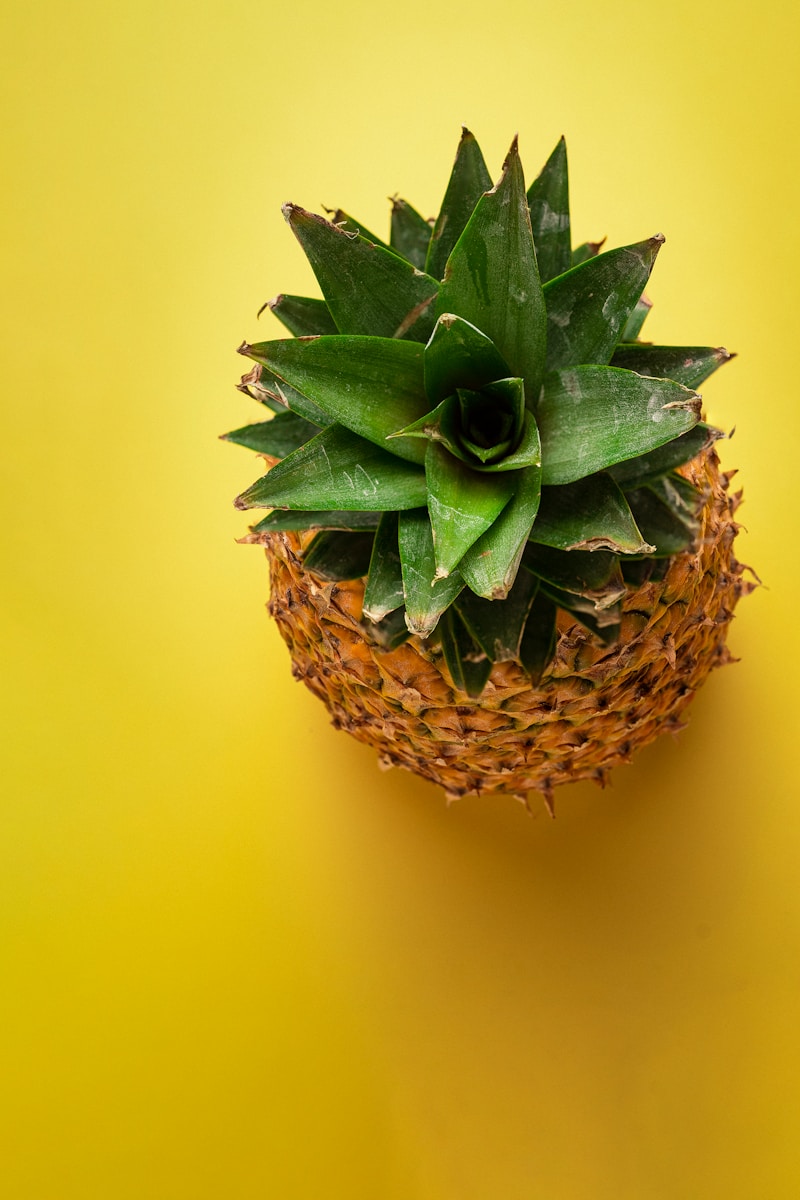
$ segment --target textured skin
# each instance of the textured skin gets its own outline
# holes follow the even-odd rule
[[[671,559],[665,578],[631,588],[623,602],[622,636],[613,647],[603,647],[569,615],[560,611],[557,652],[549,674],[535,687],[516,663],[496,664],[482,697],[474,700],[454,689],[441,655],[416,638],[389,652],[369,639],[369,623],[360,624],[363,582],[328,583],[302,570],[300,538],[292,534],[271,534],[265,539],[271,574],[271,611],[291,652],[294,674],[327,704],[335,726],[378,749],[383,766],[402,766],[440,785],[449,799],[491,792],[509,793],[526,802],[529,790],[539,790],[550,805],[555,786],[588,778],[604,784],[607,771],[663,732],[681,729],[683,711],[710,670],[731,660],[724,641],[737,599],[752,589],[732,551],[738,526],[733,517],[741,495],[732,496],[713,447],[688,465],[683,473],[707,494],[696,547]]]

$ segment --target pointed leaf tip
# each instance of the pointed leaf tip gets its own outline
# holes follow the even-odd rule
[[[237,353],[244,356],[248,356],[252,348],[250,344],[244,339],[237,349]]]

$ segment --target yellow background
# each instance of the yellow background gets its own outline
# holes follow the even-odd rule
[[[327,4],[321,2],[6,2],[0,39],[4,170],[2,639],[3,787],[0,1174],[8,1200],[695,1200],[787,1200],[800,1194],[799,845],[797,762],[797,383],[798,171],[797,8],[720,2],[531,4],[519,0]],[[740,355],[704,388],[710,419],[738,433],[722,454],[746,488],[740,553],[769,585],[741,604],[730,642],[741,661],[708,681],[683,736],[651,746],[602,793],[587,784],[561,791],[555,823],[504,800],[468,800],[447,810],[435,788],[399,773],[379,774],[372,753],[331,728],[323,708],[291,679],[287,653],[265,614],[266,568],[260,551],[234,544],[247,525],[230,500],[259,473],[256,459],[215,436],[260,415],[236,390],[239,340],[280,335],[275,320],[255,312],[275,292],[309,290],[312,277],[278,210],[282,201],[345,207],[380,232],[396,189],[428,215],[438,208],[463,121],[475,131],[495,175],[515,130],[530,178],[563,132],[570,148],[574,235],[622,244],[662,231],[668,237],[649,290],[656,304],[647,329],[656,340],[726,345]]]

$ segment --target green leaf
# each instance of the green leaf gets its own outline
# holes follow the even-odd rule
[[[326,530],[317,534],[305,552],[303,559],[304,569],[312,572],[330,581],[342,581],[362,578],[368,572],[374,536],[372,532],[345,532],[337,530]]]
[[[276,509],[250,528],[252,534],[258,535],[283,531],[311,531],[325,529],[354,530],[377,528],[382,514],[372,511],[349,512],[332,510],[328,511],[318,511],[297,509],[293,510]]]
[[[635,343],[640,334],[646,318],[652,307],[652,301],[642,293],[622,330],[619,340],[624,343]]]
[[[641,345],[621,345],[616,348],[610,365],[634,371],[645,376],[667,378],[691,388],[696,388],[721,366],[735,356],[722,348],[688,347],[666,347],[645,344]]]
[[[609,251],[585,262],[548,283],[544,289],[547,312],[547,354],[546,367],[548,371],[583,364],[608,364],[618,341],[621,330],[633,310],[650,275],[655,258],[665,239],[660,234],[646,241]]]
[[[677,473],[672,473],[649,482],[647,487],[676,513],[693,530],[698,527],[698,514],[704,502],[703,494],[687,480]]]
[[[436,307],[436,314],[455,313],[469,321],[490,338],[514,375],[523,378],[529,407],[533,405],[538,394],[543,370],[547,332],[542,289],[540,284],[523,176],[515,139],[507,158],[500,181],[491,191],[482,196],[450,256]]]
[[[466,588],[455,601],[455,607],[472,635],[486,655],[494,662],[515,660],[519,657],[521,641],[525,625],[538,588],[537,578],[528,571],[520,571],[505,600],[489,600],[476,596]]]
[[[534,241],[540,277],[543,283],[568,270],[571,266],[571,244],[567,153],[565,140],[562,136],[539,176],[530,186],[527,193]]]
[[[405,200],[394,196],[392,203],[390,244],[393,250],[421,270],[425,269],[428,248],[431,240],[432,226]]]
[[[428,250],[425,268],[427,273],[437,279],[441,279],[450,254],[465,227],[481,196],[491,188],[492,182],[480,149],[473,135],[464,128],[442,205],[434,226]]]
[[[398,532],[406,612],[406,621],[411,632],[426,638],[436,626],[440,617],[463,588],[463,581],[457,572],[444,579],[435,580],[435,561],[432,532],[427,509],[417,509],[400,513]]]
[[[556,620],[557,616],[557,608],[552,599],[539,589],[535,596],[520,644],[519,660],[530,677],[533,685],[537,685],[554,656],[557,636]]]
[[[599,242],[584,242],[573,250],[571,256],[571,266],[574,267],[579,265],[598,255],[606,239]]]
[[[614,554],[606,550],[586,551],[577,550],[564,551],[529,543],[522,558],[524,567],[549,585],[588,602],[593,610],[601,610],[609,608],[625,595],[626,589],[621,573],[619,558]]]
[[[687,549],[692,544],[698,528],[695,523],[684,520],[666,503],[647,486],[625,493],[638,524],[647,540],[655,547],[651,553],[656,557],[667,557]]]
[[[504,599],[513,585],[525,545],[537,513],[541,492],[541,468],[533,466],[520,470],[514,476],[517,491],[491,527],[467,552],[459,565],[459,572],[473,592],[488,599]]]
[[[373,233],[359,221],[341,209],[332,210],[324,209],[330,216],[330,223],[351,235],[362,238],[369,243],[386,249],[390,248],[385,241]]]
[[[318,426],[291,412],[283,412],[269,420],[248,425],[223,435],[223,439],[275,458],[283,458],[321,431]]]
[[[363,605],[364,616],[373,622],[379,622],[389,613],[401,607],[404,602],[404,592],[398,540],[398,513],[387,512],[382,515],[374,541]]]
[[[479,697],[483,690],[491,672],[493,663],[481,650],[452,606],[444,615],[439,627],[442,648],[447,666],[457,690],[463,691],[473,698]]]
[[[381,511],[415,508],[426,503],[427,495],[424,471],[415,465],[401,460],[339,425],[331,425],[280,462],[235,500],[236,508],[247,509],[252,507]]]
[[[607,473],[601,472],[569,484],[543,488],[541,503],[529,540],[565,551],[606,549],[617,553],[630,554],[646,553],[650,548],[643,539],[621,489]]]
[[[395,650],[412,636],[405,619],[405,610],[401,607],[388,614],[378,623],[368,623],[365,627],[370,637],[387,651]]]
[[[489,338],[471,323],[452,313],[443,313],[438,319],[431,338],[424,350],[424,371],[425,391],[432,405],[437,405],[459,388],[478,390],[497,380],[508,378],[511,374],[510,369]]]
[[[418,419],[428,409],[423,380],[423,349],[420,344],[385,338],[341,335],[330,337],[287,339],[259,344],[249,348],[250,355],[263,363],[297,390],[311,397],[327,416],[327,422],[336,421],[399,457],[420,463],[424,462],[424,449],[414,441],[399,439],[386,443],[386,438],[400,427]]]
[[[498,468],[507,461],[508,455],[518,444],[523,431],[526,412],[523,380],[519,379],[505,379],[489,385],[479,392],[463,389],[457,391],[460,416],[460,441],[463,449],[481,466]]]
[[[443,578],[450,574],[470,547],[493,523],[513,495],[515,478],[513,474],[481,473],[473,470],[448,452],[442,445],[432,441],[428,445],[425,463],[429,510],[435,549],[436,577]]]
[[[340,334],[369,335],[427,341],[434,326],[434,303],[438,288],[437,282],[391,251],[341,230],[318,216],[293,205],[285,205],[284,214],[306,253]]]
[[[565,591],[560,590],[549,584],[542,582],[540,593],[548,596],[560,608],[568,612],[595,635],[605,645],[612,645],[619,637],[621,617],[621,608],[617,605],[601,610],[596,610],[591,601]]]
[[[582,366],[553,372],[546,376],[537,415],[542,444],[543,482],[548,485],[569,483],[629,458],[646,453],[686,432],[697,423],[700,411],[700,397],[677,383],[646,378],[617,368],[597,366]]]
[[[322,427],[329,423],[329,419],[324,411],[309,398],[305,396],[269,370],[256,357],[256,366],[249,374],[243,377],[238,389],[267,405],[274,411],[279,412],[289,409],[305,419]],[[237,351],[244,356],[255,358],[253,351],[259,349],[243,342]]]
[[[267,302],[267,306],[292,334],[299,336],[334,334],[338,332],[326,302],[322,299],[280,294]]]
[[[701,422],[695,425],[691,430],[658,448],[610,467],[610,473],[617,483],[628,488],[637,487],[686,464],[724,435],[720,431]]]

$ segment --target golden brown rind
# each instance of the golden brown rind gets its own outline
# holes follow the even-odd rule
[[[416,638],[389,652],[371,640],[369,623],[360,621],[364,582],[328,583],[303,570],[300,538],[295,534],[275,533],[266,541],[271,577],[270,609],[291,652],[294,674],[327,704],[334,724],[377,749],[383,766],[402,766],[442,786],[449,799],[497,791],[525,799],[529,790],[539,790],[549,804],[556,785],[586,779],[605,782],[607,771],[663,732],[681,729],[684,710],[710,670],[731,660],[724,641],[737,600],[754,587],[732,553],[738,526],[733,517],[741,495],[729,492],[730,475],[720,472],[717,454],[711,447],[686,467],[684,473],[706,496],[696,547],[672,558],[664,578],[630,588],[623,602],[622,632],[616,644],[606,648],[568,614],[560,611],[557,650],[549,672],[536,687],[516,663],[497,663],[479,700],[454,689],[441,654]]]

